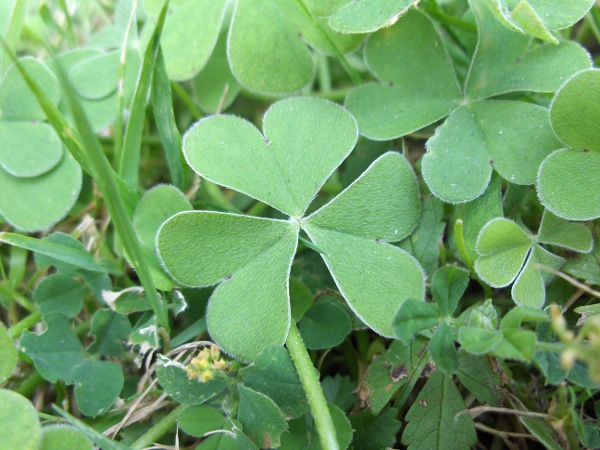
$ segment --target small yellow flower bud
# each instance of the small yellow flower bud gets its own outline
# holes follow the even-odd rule
[[[566,370],[570,370],[573,366],[575,362],[577,356],[575,351],[572,349],[568,349],[564,351],[563,351],[561,355],[561,364],[562,368]]]

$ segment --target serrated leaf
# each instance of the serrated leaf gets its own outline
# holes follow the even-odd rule
[[[123,387],[124,381],[123,370],[120,364],[112,361],[90,360],[85,360],[75,368],[71,372],[75,386],[75,397],[79,408],[82,413],[89,416],[97,416],[105,413],[116,400]]]
[[[458,340],[462,347],[468,352],[475,355],[482,355],[490,352],[499,345],[503,338],[503,334],[495,330],[489,330],[477,328],[461,327],[458,336]]]
[[[250,437],[260,448],[266,448],[279,447],[281,434],[287,430],[288,426],[280,410],[272,400],[265,395],[248,388],[243,385],[239,385],[238,389],[240,397],[240,401],[238,415],[238,420],[244,425],[244,433]]]
[[[205,402],[223,391],[226,387],[226,383],[221,377],[216,377],[205,383],[189,379],[184,367],[180,363],[170,362],[164,362],[156,366],[156,372],[160,384],[167,393],[177,402],[182,404],[191,406],[201,404]]]
[[[504,396],[501,377],[492,367],[489,360],[486,356],[479,356],[471,355],[461,348],[458,354],[459,369],[457,373],[458,380],[477,398],[480,403],[486,403],[492,406],[497,406]]]
[[[91,441],[84,435],[72,427],[61,425],[45,426],[42,431],[42,440],[40,450],[61,450],[67,448],[71,450],[94,450]]]
[[[391,447],[395,444],[396,440],[395,436],[401,428],[402,424],[397,418],[398,414],[398,410],[394,408],[387,408],[377,415],[375,415],[368,409],[362,411],[349,417],[352,427],[355,431],[353,442],[354,448],[365,450],[378,450]]]
[[[519,91],[553,92],[560,88],[567,78],[578,71],[589,68],[591,63],[587,51],[574,42],[563,42],[557,45],[547,44],[536,47],[531,45],[531,38],[504,26],[498,21],[490,9],[488,0],[469,0],[478,25],[478,44],[471,66],[466,86],[466,96],[472,100],[481,99],[506,92]]]
[[[47,329],[44,333],[37,335],[28,331],[23,332],[19,348],[32,359],[39,373],[46,379],[54,383],[59,379],[63,380],[66,384],[74,384],[72,369],[84,362],[84,348],[71,327],[68,319],[63,315],[54,313],[44,317]]]
[[[600,151],[577,150],[571,149],[562,149],[554,152],[547,157],[540,167],[537,188],[539,197],[542,204],[556,215],[567,220],[590,220],[600,217],[600,179],[597,175],[600,171]]]
[[[313,77],[313,61],[310,53],[293,26],[274,0],[242,0],[237,3],[230,28],[228,40],[228,54],[231,70],[240,83],[250,90],[273,95],[296,92],[308,85]]]
[[[82,176],[81,169],[69,153],[65,153],[60,163],[51,170],[39,176],[30,178],[17,178],[0,168],[0,184],[2,188],[0,192],[0,212],[8,222],[17,228],[26,231],[39,231],[49,228],[65,217],[76,201],[81,188]]]
[[[430,19],[418,10],[410,10],[393,26],[379,31],[371,36],[366,46],[365,57],[368,67],[378,79],[386,84],[365,84],[353,90],[346,99],[346,105],[358,120],[361,134],[375,140],[391,139],[410,133],[446,116],[460,104],[461,92],[448,53]],[[418,48],[419,58],[413,55]]]
[[[34,177],[44,174],[56,166],[63,157],[63,146],[58,136],[49,125],[39,122],[16,122],[0,121],[0,166],[11,175],[18,177]]]
[[[78,315],[83,306],[83,299],[84,291],[82,283],[72,278],[59,274],[55,274],[44,279],[37,287],[34,294],[34,300],[38,303],[41,313],[44,315],[55,313],[61,314],[68,318],[72,318]]]
[[[330,26],[336,31],[344,33],[366,33],[373,32],[383,27],[391,25],[412,6],[418,3],[419,0],[398,0],[394,1],[382,0],[361,1],[363,2],[352,1],[348,3],[341,8],[330,17],[329,22]]]
[[[593,236],[589,229],[581,223],[575,223],[567,221],[556,216],[546,209],[544,212],[537,236],[537,242],[560,246],[572,250],[583,253],[589,253],[593,247]]]
[[[123,346],[123,342],[127,340],[132,332],[132,328],[127,316],[111,310],[99,310],[94,313],[89,334],[95,336],[95,340],[87,350],[91,353],[108,356],[123,357],[124,356]]]
[[[531,239],[518,224],[507,219],[498,218],[490,221],[482,229],[477,240],[476,249],[479,256],[475,262],[474,268],[478,275],[491,286],[498,287],[505,287],[514,281],[523,265],[533,243]]]
[[[402,436],[402,443],[408,445],[409,450],[426,449],[446,449],[448,442],[452,442],[453,449],[468,449],[477,442],[477,436],[470,414],[463,414],[457,417],[460,412],[465,410],[465,404],[451,377],[445,375],[440,371],[434,371],[406,415],[407,425]]]
[[[352,330],[352,324],[349,316],[345,309],[336,302],[328,300],[322,300],[313,305],[304,315],[298,326],[307,349],[314,350],[327,349],[338,345],[343,342],[346,337]]]
[[[441,316],[449,316],[453,314],[469,283],[470,277],[470,272],[463,268],[453,265],[446,265],[435,272],[432,279],[432,285],[431,290],[433,298],[438,306]]]
[[[37,450],[41,443],[41,426],[35,408],[28,399],[15,392],[4,389],[0,389],[0,402],[3,406],[0,410],[0,434],[2,437],[2,442],[0,445],[3,450],[15,449],[26,450]]]
[[[0,323],[0,384],[4,383],[9,377],[17,366],[18,360],[18,353],[15,345],[8,333],[6,328],[3,323]]]
[[[286,349],[279,346],[266,347],[257,357],[252,365],[245,368],[240,371],[244,385],[267,396],[275,402],[286,418],[298,417],[306,412],[308,408],[306,397],[296,370]]]
[[[439,323],[439,312],[435,306],[429,303],[411,298],[403,302],[393,318],[392,326],[394,334],[400,341],[407,343],[420,331],[431,328]]]
[[[499,358],[508,359],[513,359],[521,361],[530,361],[533,357],[535,351],[536,341],[536,337],[534,332],[529,330],[516,330],[512,329],[502,331],[503,338],[493,350],[493,354]]]
[[[438,368],[447,375],[452,375],[456,373],[458,369],[458,356],[454,341],[452,329],[445,321],[442,321],[434,332],[429,344],[428,349],[433,360]]]
[[[223,428],[226,419],[224,415],[216,409],[208,405],[198,405],[189,407],[182,411],[178,418],[178,426],[186,433],[192,436],[199,437],[203,437],[206,433]]]
[[[210,117],[202,120],[189,130],[184,139],[184,152],[189,163],[195,171],[205,178],[258,199],[294,217],[300,218],[325,181],[351,151],[357,139],[356,123],[350,114],[338,105],[320,99],[296,98],[274,103],[263,118],[264,137],[253,125],[238,117],[224,115]]]

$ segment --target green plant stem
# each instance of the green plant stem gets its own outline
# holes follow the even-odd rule
[[[320,92],[325,93],[329,93],[332,89],[332,85],[331,76],[328,63],[327,56],[320,54],[316,54],[317,64],[317,68],[319,87]]]
[[[20,394],[27,398],[31,396],[38,389],[40,385],[44,383],[44,379],[35,369],[20,385],[15,391]]]
[[[464,237],[463,228],[463,222],[460,218],[456,220],[454,229],[457,246],[459,252],[463,260],[472,274],[473,279],[475,279],[481,286],[484,289],[486,298],[492,298],[493,294],[491,287],[486,283],[480,279],[474,269],[474,264],[472,259],[468,251]]]
[[[0,284],[0,293],[7,297],[9,299],[13,299],[21,306],[30,312],[36,312],[37,308],[33,302],[29,299],[13,289],[8,286],[4,284]]]
[[[174,426],[180,414],[187,406],[185,405],[180,405],[173,410],[145,433],[131,445],[131,448],[135,450],[139,450],[147,447],[164,435]]]
[[[442,9],[435,0],[429,0],[427,5],[425,5],[425,9],[430,16],[438,20],[446,25],[453,26],[469,32],[476,33],[477,29],[476,25],[465,21],[444,13]]]
[[[171,88],[174,93],[182,100],[194,117],[195,120],[198,120],[204,116],[204,115],[196,105],[185,89],[177,82],[171,82]]]
[[[38,323],[42,319],[42,314],[39,312],[34,312],[20,321],[10,328],[8,329],[8,333],[11,339],[15,339],[19,337],[23,331],[32,327]]]
[[[294,321],[292,321],[288,337],[286,343],[291,356],[299,375],[308,400],[320,440],[322,448],[326,450],[337,450],[340,448],[337,441],[334,426],[324,394],[318,377],[318,373],[311,361],[308,352],[297,327]]]

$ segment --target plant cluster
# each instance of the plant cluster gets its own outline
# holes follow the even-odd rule
[[[0,3],[0,239],[0,357],[0,449],[137,449],[169,446],[201,449],[336,449],[600,448],[600,197],[600,5],[597,1],[525,0],[101,0],[7,0]]]

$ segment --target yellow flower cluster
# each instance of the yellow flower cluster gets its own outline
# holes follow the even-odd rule
[[[186,367],[186,371],[190,380],[195,379],[202,383],[205,383],[214,378],[216,371],[221,371],[228,374],[232,369],[231,364],[224,360],[221,356],[219,348],[213,344],[210,349],[206,348],[206,347],[195,356]]]

